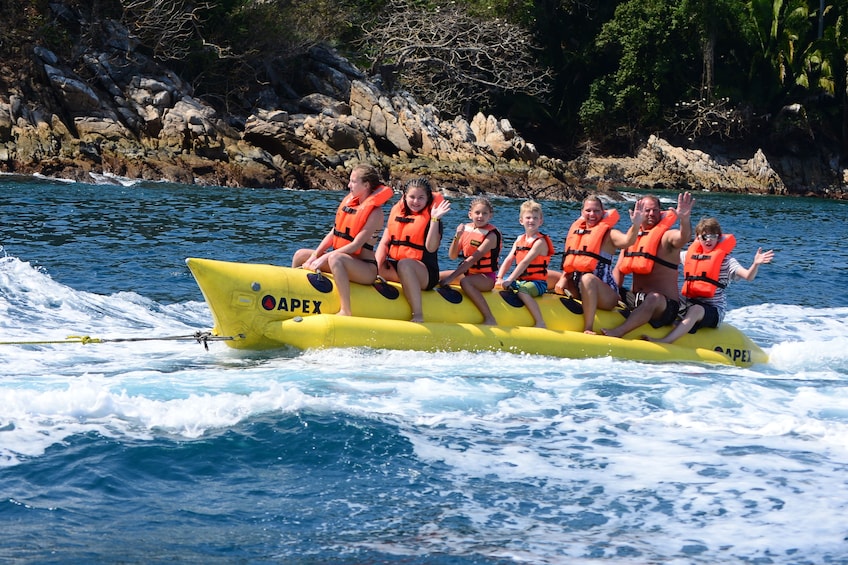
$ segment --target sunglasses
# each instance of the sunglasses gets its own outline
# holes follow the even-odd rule
[[[703,234],[698,237],[703,241],[716,241],[721,237],[717,234]]]

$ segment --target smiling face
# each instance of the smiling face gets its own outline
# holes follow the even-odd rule
[[[599,200],[592,198],[594,199],[588,199],[584,201],[581,213],[586,222],[588,227],[593,227],[598,224],[605,215],[605,211]]]
[[[417,186],[410,186],[407,190],[404,197],[407,207],[414,213],[419,213],[425,209],[428,203],[428,198],[429,196],[427,192],[424,188]]]

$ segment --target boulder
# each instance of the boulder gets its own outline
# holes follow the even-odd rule
[[[359,162],[371,162],[386,173],[388,182],[398,185],[411,176],[427,175],[438,186],[457,194],[490,193],[520,198],[575,199],[585,195],[584,183],[604,188],[617,184],[645,187],[792,193],[781,174],[790,169],[796,177],[816,183],[825,179],[828,167],[793,169],[795,163],[771,158],[761,150],[744,159],[728,160],[700,151],[676,147],[652,136],[636,156],[619,158],[585,158],[569,162],[543,156],[504,119],[479,113],[469,122],[461,117],[442,118],[435,107],[421,103],[407,92],[384,92],[378,79],[371,79],[328,46],[314,46],[305,56],[300,84],[309,84],[311,91],[298,94],[292,85],[277,81],[254,101],[258,105],[246,116],[228,115],[193,94],[191,87],[174,73],[136,50],[137,44],[128,31],[115,21],[104,22],[101,49],[80,54],[85,77],[47,48],[34,49],[34,60],[43,71],[43,89],[14,87],[0,97],[0,170],[83,178],[106,178],[110,175],[231,186],[344,189],[349,168]],[[20,92],[43,92],[43,98],[23,99]]]

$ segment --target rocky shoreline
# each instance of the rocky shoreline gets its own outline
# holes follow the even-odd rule
[[[623,157],[583,156],[570,162],[542,155],[505,120],[479,114],[471,120],[441,117],[436,109],[405,94],[391,94],[326,46],[312,48],[303,65],[313,91],[284,99],[269,91],[267,108],[255,108],[246,116],[224,114],[197,97],[179,76],[136,51],[127,31],[113,24],[107,50],[83,55],[85,68],[76,70],[48,49],[37,48],[29,86],[6,79],[13,86],[0,95],[0,171],[92,182],[94,178],[120,177],[204,185],[341,190],[346,186],[347,171],[357,162],[374,163],[394,187],[414,176],[427,176],[448,192],[461,195],[488,194],[520,198],[571,200],[597,189],[615,192],[612,187],[661,188],[845,198],[848,173],[830,164],[787,159],[772,162],[761,148],[749,157],[730,159],[678,147],[652,136],[636,155]]]

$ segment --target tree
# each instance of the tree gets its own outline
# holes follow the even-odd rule
[[[756,101],[767,107],[774,109],[784,104],[786,95],[791,91],[797,80],[804,60],[802,55],[811,40],[809,33],[812,28],[809,7],[806,0],[749,0],[748,7],[756,47],[751,65],[750,82],[755,89],[753,93]]]
[[[593,81],[588,97],[581,106],[580,113],[581,125],[588,131],[594,132],[603,137],[624,137],[633,149],[640,132],[661,127],[663,110],[684,97],[698,80],[693,78],[698,70],[696,61],[700,61],[699,50],[689,39],[688,31],[678,15],[677,2],[670,0],[627,0],[617,6],[613,19],[605,23],[595,42],[598,54],[599,66],[604,72]]]
[[[407,89],[424,102],[430,103],[444,111],[469,117],[481,108],[487,108],[496,95],[503,93],[544,97],[549,91],[550,72],[540,65],[535,56],[537,48],[529,33],[522,27],[499,18],[487,19],[470,15],[459,3],[440,1],[424,5],[413,0],[394,0],[389,2],[375,23],[364,29],[363,37],[358,43],[371,62],[371,70],[382,75],[386,87]]]

